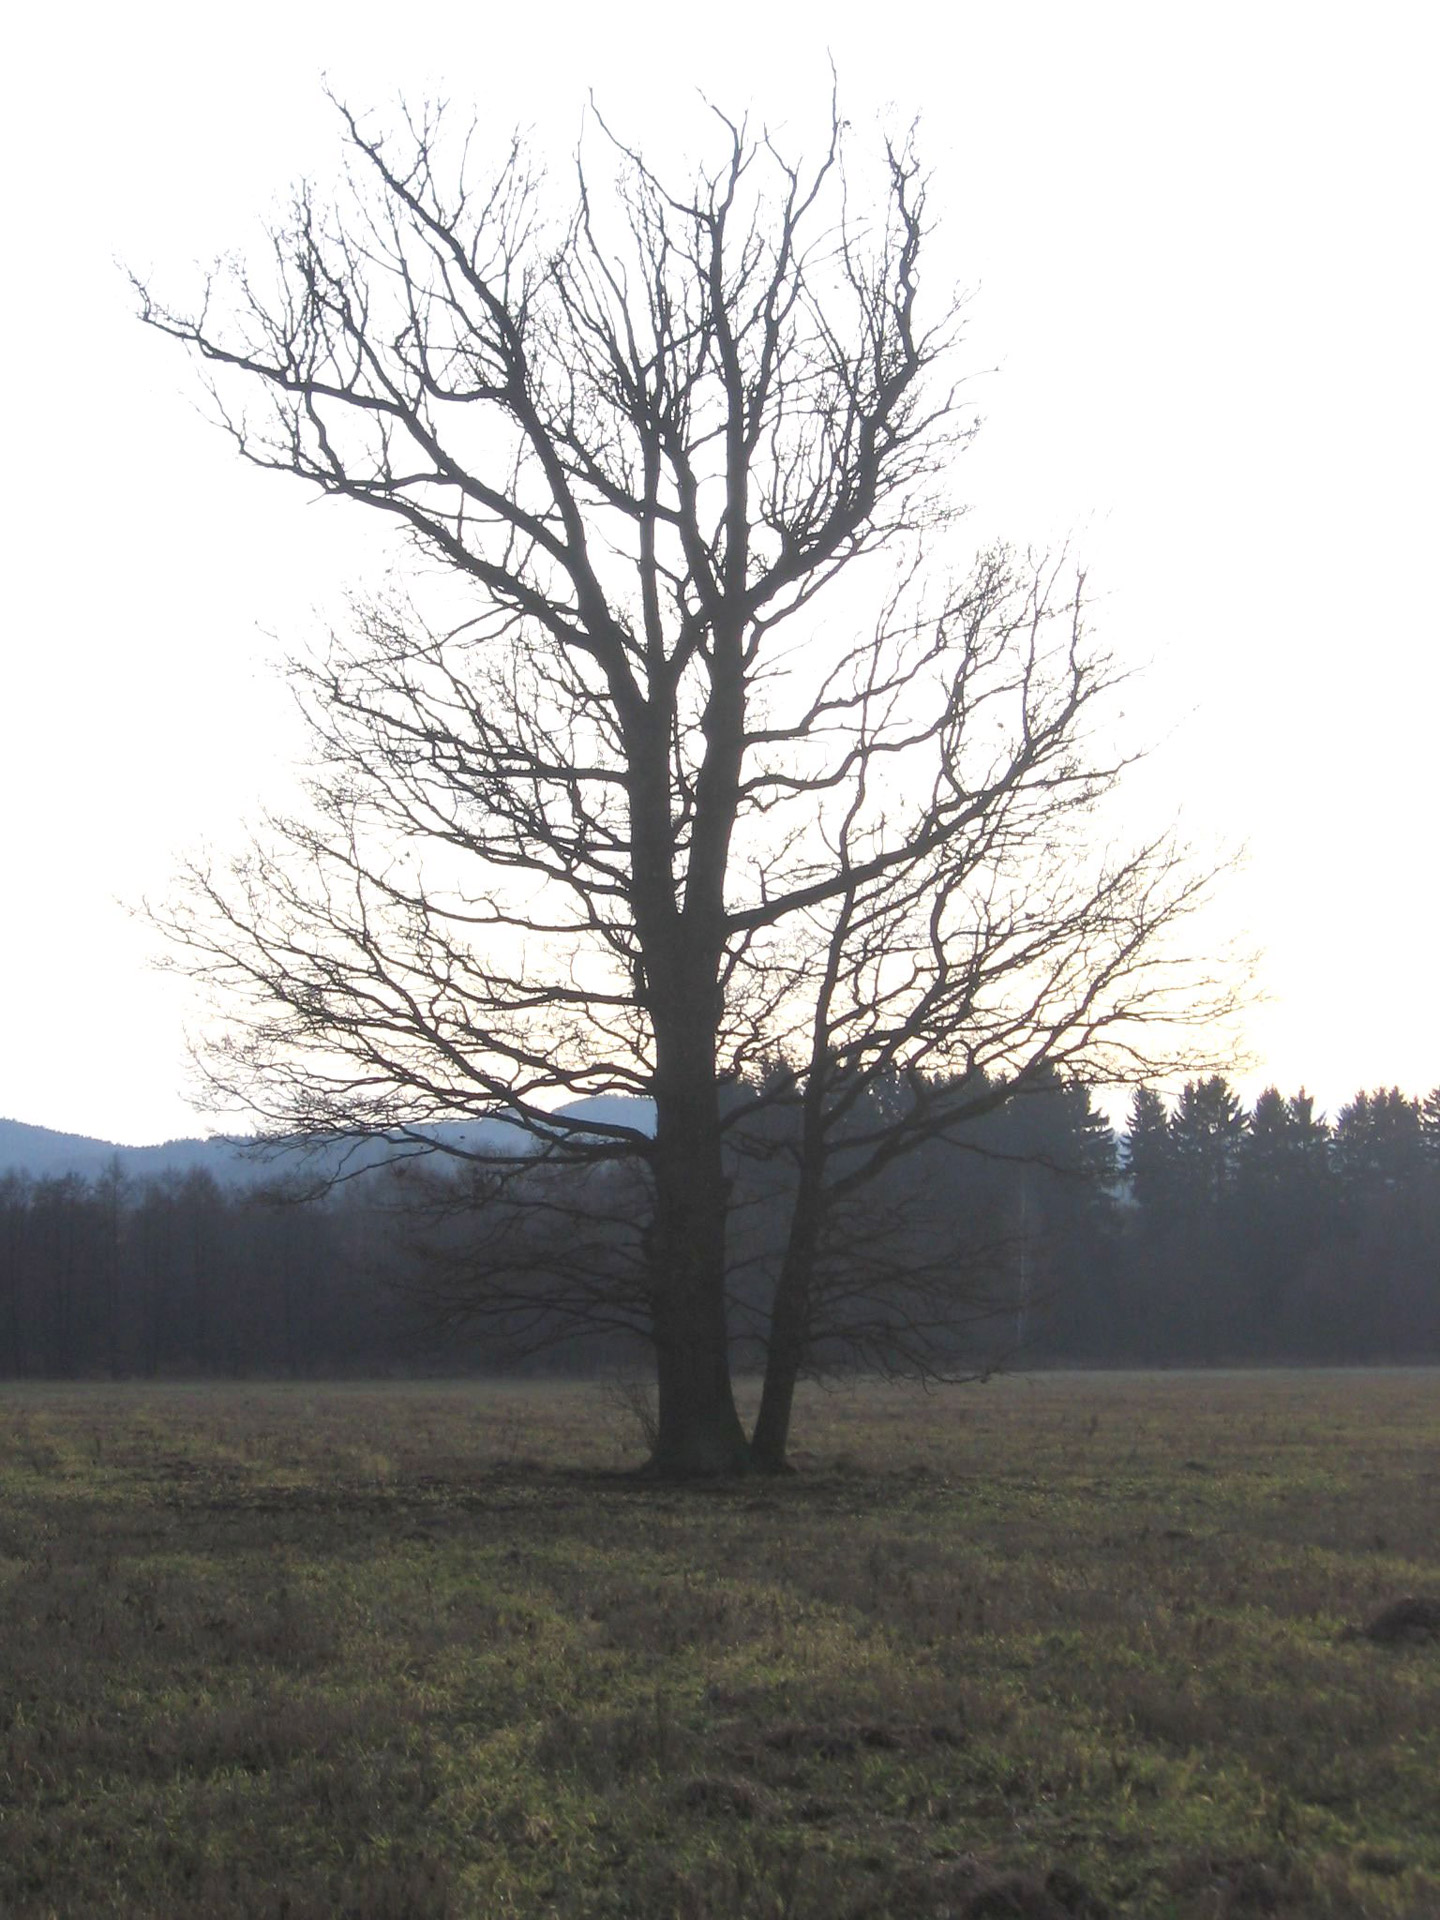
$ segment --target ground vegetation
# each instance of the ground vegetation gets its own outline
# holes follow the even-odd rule
[[[1440,1747],[1439,1375],[1405,1372],[1063,1375],[935,1394],[880,1384],[798,1398],[795,1475],[684,1493],[615,1470],[643,1457],[627,1414],[589,1385],[11,1388],[0,1411],[0,1641],[7,1653],[0,1741],[0,1908],[15,1920],[160,1914],[486,1920],[504,1912],[562,1920],[940,1920],[940,1916],[1152,1920],[1421,1920],[1440,1908],[1440,1833],[1432,1816]]]

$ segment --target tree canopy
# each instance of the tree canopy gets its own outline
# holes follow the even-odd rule
[[[907,1155],[1053,1078],[1124,1080],[1176,1062],[1229,998],[1174,936],[1205,885],[1162,832],[1120,846],[1095,821],[1125,765],[1099,722],[1118,670],[1087,633],[1083,576],[1060,558],[994,549],[958,568],[956,463],[975,426],[957,383],[958,305],[923,278],[929,187],[910,141],[859,142],[837,113],[808,163],[742,120],[710,116],[710,155],[687,178],[665,178],[595,116],[564,199],[516,143],[488,172],[435,109],[389,133],[340,105],[352,169],[333,201],[302,187],[265,263],[218,278],[191,308],[142,292],[142,315],[206,363],[219,416],[244,458],[398,521],[421,559],[408,588],[369,603],[296,673],[318,744],[309,812],[270,824],[230,870],[196,866],[166,922],[189,967],[223,991],[234,1018],[207,1060],[213,1083],[289,1134],[382,1131],[427,1150],[437,1118],[500,1116],[552,1164],[623,1164],[647,1196],[632,1263],[612,1279],[654,1340],[659,1392],[656,1468],[676,1475],[783,1466],[793,1383],[813,1357],[822,1272],[864,1189]],[[729,1360],[737,1153],[783,1167],[788,1214],[772,1259],[761,1423],[747,1437],[734,1407]],[[472,1274],[473,1311],[515,1304],[512,1265]],[[653,1130],[614,1109],[559,1112],[578,1096],[651,1102]],[[486,1195],[537,1183],[491,1154]],[[897,1269],[897,1315],[914,1309]]]

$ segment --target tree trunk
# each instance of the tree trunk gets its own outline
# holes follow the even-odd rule
[[[650,1275],[657,1364],[658,1432],[650,1469],[667,1477],[688,1478],[739,1473],[749,1468],[749,1449],[731,1391],[726,1303],[726,1241],[727,1193],[722,1164],[718,1093],[714,1068],[714,1035],[703,985],[693,980],[690,992],[664,996],[670,1004],[657,1009],[656,1126],[654,1153],[655,1209],[650,1251]]]
[[[661,1115],[657,1101],[656,1200],[651,1252],[658,1395],[658,1430],[650,1469],[665,1476],[681,1478],[738,1473],[748,1467],[749,1451],[734,1402],[730,1377],[725,1292],[725,1195],[719,1167],[718,1128],[713,1143],[704,1137],[712,1131],[695,1112]]]
[[[643,1001],[649,1012],[655,1044],[653,1088],[657,1118],[652,1163],[656,1191],[648,1275],[657,1361],[658,1431],[650,1470],[677,1479],[746,1471],[750,1452],[732,1395],[726,1303],[728,1190],[723,1167],[716,1057],[722,998],[718,975],[724,943],[724,878],[740,751],[739,687],[732,666],[739,644],[716,640],[716,682],[707,705],[705,762],[699,779],[683,909],[677,910],[675,895],[676,844],[669,762],[671,710],[663,707],[636,730],[632,747],[630,800],[634,854],[633,904],[644,957]]]
[[[786,1457],[795,1390],[809,1344],[811,1291],[821,1220],[821,1201],[818,1177],[811,1168],[802,1168],[801,1180],[773,1301],[761,1403],[752,1440],[752,1464],[757,1472],[776,1474],[786,1471]]]

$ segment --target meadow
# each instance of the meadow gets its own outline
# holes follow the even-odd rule
[[[1434,1916],[1440,1913],[1440,1640],[1420,1634],[1382,1642],[1356,1631],[1402,1595],[1440,1596],[1440,1372],[1046,1375],[930,1394],[869,1382],[803,1397],[793,1476],[679,1491],[633,1477],[640,1437],[618,1394],[593,1384],[7,1385],[0,1389],[0,1912],[14,1920],[124,1915],[324,1917],[612,1916],[614,1920],[979,1920],[984,1916]]]

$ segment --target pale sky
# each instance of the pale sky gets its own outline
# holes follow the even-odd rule
[[[829,52],[856,129],[918,117],[942,223],[936,265],[975,291],[965,358],[987,426],[955,477],[980,532],[1044,545],[1070,536],[1101,599],[1097,621],[1122,658],[1150,664],[1126,706],[1135,737],[1158,745],[1135,789],[1136,827],[1176,814],[1195,841],[1249,849],[1215,909],[1215,942],[1234,932],[1262,952],[1244,1088],[1308,1083],[1331,1112],[1360,1086],[1440,1084],[1436,725],[1440,680],[1433,556],[1440,496],[1437,17],[1427,6],[952,3],[936,10],[769,4],[502,8],[440,0],[403,14],[359,0],[222,9],[137,3],[123,9],[52,6],[9,32],[2,92],[8,295],[0,314],[8,392],[0,776],[0,1115],[136,1144],[207,1127],[185,1101],[187,989],[150,967],[156,940],[125,908],[162,893],[187,847],[233,844],[267,798],[282,797],[298,742],[274,663],[341,610],[344,587],[384,564],[374,515],[311,501],[299,484],[248,472],[198,412],[198,386],[181,353],[139,326],[117,259],[182,297],[201,262],[252,246],[292,180],[334,177],[340,144],[321,78],[358,106],[442,92],[501,138],[518,123],[563,157],[590,91],[634,144],[661,155],[693,149],[706,95],[800,135],[826,102]]]

